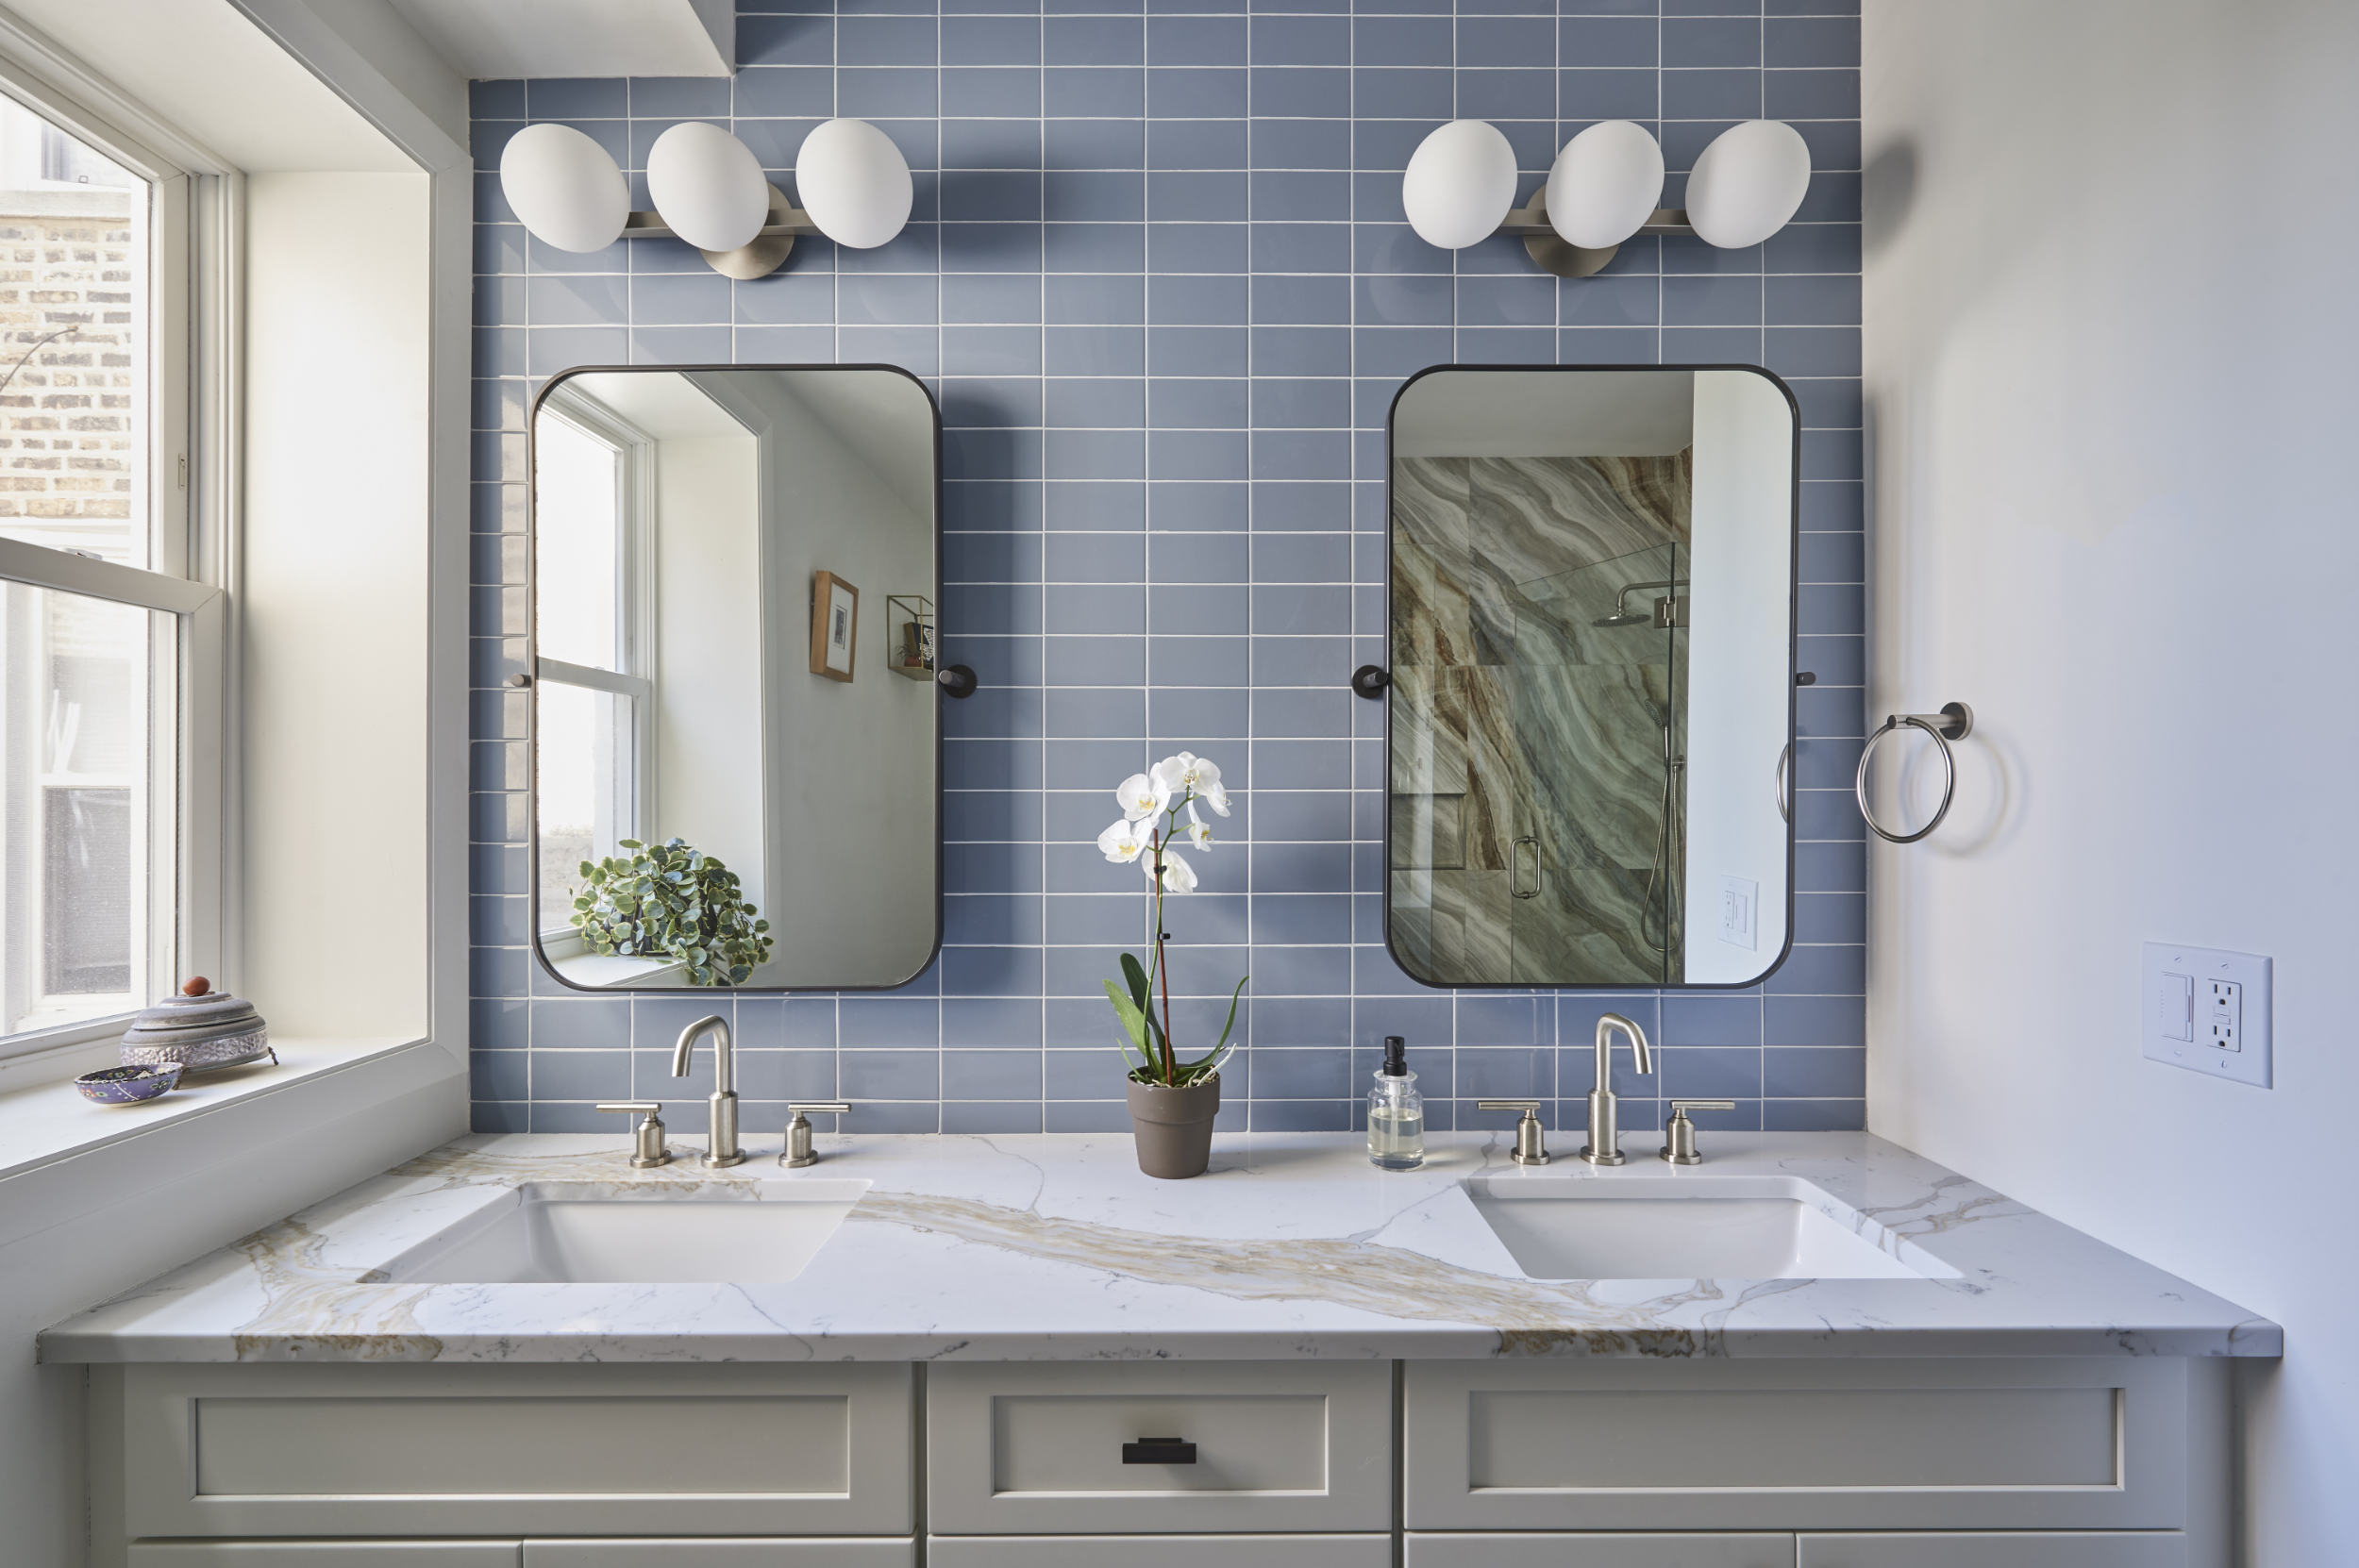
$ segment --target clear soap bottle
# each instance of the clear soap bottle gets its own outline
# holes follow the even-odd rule
[[[1416,1076],[1406,1067],[1403,1037],[1385,1037],[1385,1061],[1375,1076],[1375,1087],[1370,1091],[1367,1120],[1369,1159],[1379,1169],[1402,1171],[1417,1169],[1424,1160],[1422,1095],[1414,1087]]]

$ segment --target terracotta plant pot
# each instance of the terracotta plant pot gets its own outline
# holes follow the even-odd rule
[[[1173,1180],[1200,1176],[1207,1168],[1214,1121],[1220,1103],[1218,1074],[1200,1083],[1180,1087],[1126,1082],[1128,1104],[1133,1122],[1137,1157],[1142,1172],[1150,1176]]]

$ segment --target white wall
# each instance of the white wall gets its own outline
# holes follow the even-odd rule
[[[1737,372],[1705,372],[1695,375],[1688,652],[1684,978],[1695,984],[1741,984],[1758,979],[1782,953],[1786,940],[1787,830],[1774,805],[1774,772],[1787,735],[1795,416],[1783,393],[1765,376]],[[1755,884],[1754,943],[1750,948],[1721,940],[1722,877],[1737,877]]]
[[[305,1035],[427,1035],[432,951],[428,883],[428,532],[431,322],[428,175],[276,174],[249,177],[243,574],[245,935],[243,985],[276,1028]]]
[[[762,686],[757,441],[748,436],[666,439],[657,443],[657,787],[654,835],[659,842],[676,835],[721,860],[741,877],[745,898],[767,913],[763,861],[763,757],[760,715]]]
[[[2359,10],[2345,0],[1868,0],[1864,18],[1868,249],[1865,303],[1874,542],[1871,713],[1967,700],[1979,715],[1956,818],[1926,843],[1871,857],[1870,1127],[2284,1324],[2287,1358],[2243,1379],[2247,1560],[2270,1568],[2359,1560],[2359,1273],[2346,1205],[2359,1064],[2347,991],[2359,941],[2359,816],[2350,806],[2359,752],[2350,685],[2359,667],[2359,513],[2350,477],[2359,392],[2349,367],[2359,325]],[[2262,1092],[2143,1060],[2137,1045],[2139,942],[2154,938],[2274,957],[2276,1087]]]
[[[822,372],[700,378],[718,394],[756,406],[766,430],[762,477],[763,723],[770,780],[764,908],[778,945],[751,983],[790,986],[896,984],[917,974],[931,950],[938,897],[934,688],[882,667],[887,594],[926,592],[934,581],[932,518],[918,511],[795,391],[816,378],[812,400],[828,397],[854,373]],[[929,468],[933,429],[924,393],[905,378],[872,372],[869,386],[842,390],[867,413],[866,441]],[[853,681],[841,683],[809,672],[810,586],[817,571],[829,570],[861,590]]]

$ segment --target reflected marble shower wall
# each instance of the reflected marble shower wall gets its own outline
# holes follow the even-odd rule
[[[1614,611],[1625,585],[1678,577],[1688,537],[1689,456],[1652,458],[1403,458],[1395,461],[1393,576],[1392,935],[1397,956],[1419,977],[1445,984],[1661,983],[1679,979],[1675,920],[1646,914],[1649,890],[1669,887],[1664,830],[1665,726],[1674,751],[1683,751],[1683,632],[1592,625]]]

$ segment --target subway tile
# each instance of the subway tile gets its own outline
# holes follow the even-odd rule
[[[1301,1],[1280,9],[1062,0],[1046,16],[995,0],[860,8],[776,0],[742,19],[744,67],[733,80],[476,83],[477,478],[506,477],[531,378],[577,363],[878,359],[935,378],[945,419],[945,651],[984,672],[986,691],[946,711],[944,957],[903,994],[734,999],[747,1091],[765,1098],[876,1091],[855,1122],[873,1130],[1012,1131],[1128,1126],[1097,985],[1112,959],[1100,934],[1136,922],[1141,878],[1096,854],[1108,781],[1182,743],[1219,751],[1239,792],[1198,896],[1184,907],[1189,984],[1220,991],[1250,963],[1255,1051],[1231,1069],[1230,1126],[1349,1127],[1381,1034],[1406,1032],[1442,1127],[1493,1077],[1531,1083],[1558,1121],[1578,1120],[1597,1012],[1628,1010],[1666,1048],[1651,1080],[1616,1062],[1633,1126],[1656,1125],[1662,1093],[1714,1088],[1743,1103],[1711,1126],[1848,1128],[1862,1125],[1865,835],[1849,799],[1864,680],[1856,18],[1837,1],[1680,0],[1485,0],[1456,18],[1435,0]],[[1440,361],[1644,363],[1658,359],[1761,362],[1792,379],[1805,416],[1802,663],[1821,677],[1801,698],[1796,948],[1757,993],[1598,996],[1427,991],[1382,951],[1380,714],[1343,691],[1353,664],[1382,658],[1383,422],[1403,377]],[[485,161],[527,116],[576,122],[632,167],[669,123],[735,112],[737,133],[784,179],[810,127],[839,112],[880,122],[917,171],[917,221],[890,245],[863,253],[811,240],[771,279],[729,286],[681,243],[645,241],[574,257],[524,236]],[[1561,282],[1535,275],[1512,241],[1442,253],[1414,237],[1400,213],[1398,170],[1433,122],[1464,114],[1497,123],[1535,185],[1561,135],[1598,118],[1661,118],[1676,202],[1686,164],[1724,125],[1764,113],[1798,124],[1818,167],[1798,220],[1764,245],[1728,253],[1681,239],[1631,241],[1599,276]],[[472,693],[475,1124],[487,1128],[611,1127],[574,1096],[600,1057],[652,1074],[692,999],[615,1003],[560,993],[523,948],[522,703],[490,687]],[[517,656],[522,485],[475,487],[473,679],[496,681]]]

